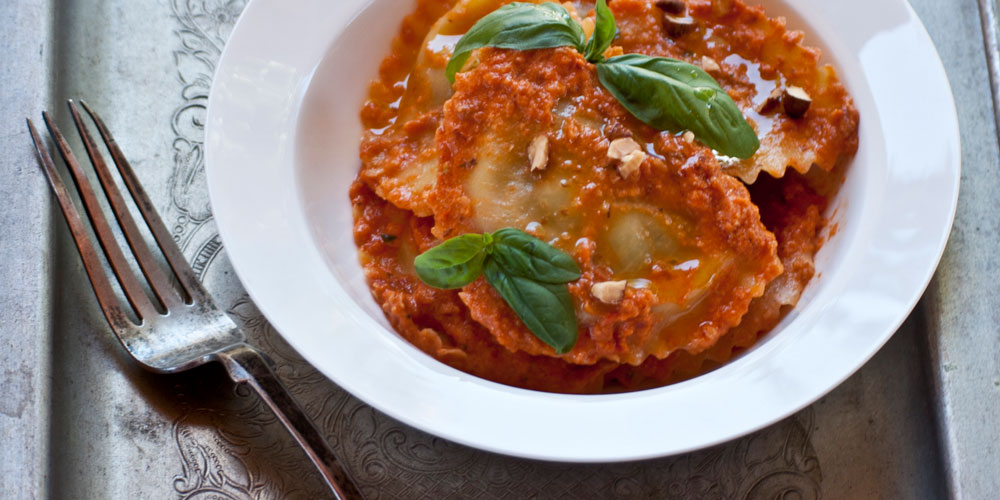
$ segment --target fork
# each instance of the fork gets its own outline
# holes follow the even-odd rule
[[[53,123],[48,113],[42,112],[43,120],[55,146],[71,174],[97,239],[113,273],[107,273],[79,212],[34,124],[27,118],[27,123],[40,164],[60,205],[103,313],[115,335],[126,350],[143,368],[158,373],[176,373],[211,362],[221,363],[234,383],[248,383],[271,409],[313,462],[338,500],[354,500],[363,498],[321,435],[274,373],[273,363],[265,354],[246,342],[246,336],[226,314],[219,310],[196,276],[167,230],[116,142],[99,116],[85,102],[79,101],[95,125],[122,179],[170,269],[161,267],[141,234],[107,166],[74,101],[68,102],[71,115],[113,213],[141,271],[141,277],[130,268],[122,248],[118,245],[93,189],[64,137]],[[120,300],[111,284],[112,274],[127,301]],[[140,281],[143,277],[153,296],[148,295]],[[167,273],[172,272],[176,289]]]

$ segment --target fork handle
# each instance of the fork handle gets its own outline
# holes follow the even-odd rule
[[[256,391],[290,433],[318,469],[337,500],[363,500],[363,497],[338,460],[323,437],[272,370],[273,363],[268,356],[249,344],[240,344],[215,354],[216,359],[225,366],[231,379],[238,383],[247,383]]]

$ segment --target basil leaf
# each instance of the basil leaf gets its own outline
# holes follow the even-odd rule
[[[492,257],[510,274],[532,279],[538,282],[556,284],[569,282],[580,278],[580,269],[572,257],[543,241],[517,229],[511,228],[504,228],[493,233],[494,245]]]
[[[656,58],[638,54],[628,54],[609,59],[597,65],[598,76],[603,86],[617,98],[626,109],[642,121],[660,130],[691,130],[700,141],[724,155],[748,159],[759,147],[758,137],[734,102],[712,77],[698,67],[682,61],[664,58]]]
[[[485,47],[525,50],[571,46],[582,52],[585,44],[585,34],[580,26],[561,5],[549,2],[538,4],[516,2],[504,6],[485,16],[475,23],[456,45],[454,52],[446,67],[446,76],[454,84],[455,75],[463,66],[474,50]]]
[[[465,234],[446,241],[428,250],[415,258],[414,267],[419,278],[425,283],[433,287],[441,289],[449,289],[460,288],[472,282],[482,274],[484,261],[486,257],[491,238],[487,235],[471,234]]]
[[[528,278],[507,273],[499,263],[490,258],[485,265],[485,276],[488,283],[499,292],[502,297],[535,336],[555,349],[557,353],[564,354],[570,351],[577,341],[578,329],[573,302],[566,284],[557,284],[541,283]]]
[[[605,0],[598,0],[595,6],[595,10],[596,18],[594,31],[587,44],[584,53],[586,60],[593,63],[601,62],[604,59],[603,54],[610,46],[618,33],[615,19],[612,13],[608,7]]]

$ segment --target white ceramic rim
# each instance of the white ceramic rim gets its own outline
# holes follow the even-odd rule
[[[789,0],[779,6],[808,26],[811,40],[821,39],[862,112],[862,144],[845,186],[860,196],[835,202],[834,220],[865,208],[864,218],[840,231],[817,258],[817,266],[835,265],[837,273],[819,277],[823,286],[809,286],[801,304],[767,338],[737,360],[691,381],[656,389],[625,394],[581,396],[538,393],[485,381],[439,364],[387,330],[384,321],[355,306],[354,292],[365,283],[345,282],[329,267],[330,242],[318,242],[304,212],[309,210],[295,171],[299,115],[314,74],[344,26],[374,0],[251,0],[237,24],[219,62],[209,99],[205,145],[207,177],[214,216],[233,267],[257,306],[282,336],[309,362],[344,389],[393,418],[433,434],[480,449],[527,458],[574,462],[604,462],[642,459],[687,452],[733,439],[774,423],[815,401],[851,375],[888,340],[919,300],[943,252],[956,209],[960,171],[960,146],[957,117],[947,76],[927,32],[905,0],[894,0],[872,5],[863,0],[829,3]],[[356,252],[349,234],[334,251]]]

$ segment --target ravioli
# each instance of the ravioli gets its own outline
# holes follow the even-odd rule
[[[431,214],[426,202],[426,196],[433,187],[437,174],[437,161],[434,139],[442,105],[451,96],[451,86],[445,75],[444,70],[453,47],[462,33],[477,19],[497,6],[498,0],[464,0],[448,12],[435,12],[439,17],[430,25],[420,12],[406,20],[411,26],[399,36],[410,40],[397,39],[395,45],[409,43],[417,46],[410,55],[412,62],[402,76],[383,74],[381,88],[376,86],[372,91],[392,92],[395,97],[382,111],[382,121],[371,124],[364,134],[361,145],[362,168],[359,175],[378,195],[399,207],[413,211],[416,215],[425,216]],[[425,33],[419,44],[413,43],[414,34],[422,26]],[[375,99],[370,99],[366,107],[376,106]],[[444,8],[452,2],[440,2]],[[449,34],[449,30],[460,30],[455,34]],[[400,64],[399,59],[386,62]],[[394,76],[401,79],[388,83]],[[382,73],[392,73],[384,67]]]
[[[431,214],[426,198],[433,187],[437,174],[437,158],[433,140],[443,104],[452,94],[451,85],[445,74],[445,68],[455,45],[461,37],[478,19],[509,2],[502,0],[452,0],[439,2],[443,5],[455,4],[431,25],[419,44],[412,66],[404,79],[394,82],[393,86],[403,91],[390,106],[391,116],[385,125],[368,129],[362,141],[361,156],[363,165],[360,175],[378,195],[399,207],[411,210],[420,217]],[[411,21],[419,24],[420,17]]]
[[[824,223],[822,214],[826,207],[827,200],[811,188],[805,178],[795,171],[780,179],[763,179],[751,186],[751,195],[754,202],[760,209],[763,223],[775,234],[778,244],[778,255],[785,270],[767,285],[763,295],[754,299],[740,323],[721,336],[711,347],[699,353],[679,351],[664,359],[649,358],[640,366],[617,370],[609,374],[608,378],[625,387],[636,389],[689,379],[728,361],[736,354],[753,345],[762,334],[774,328],[787,310],[796,305],[803,291],[814,275],[814,254],[822,244],[821,233]]]
[[[603,359],[636,365],[651,355],[660,359],[679,349],[697,353],[713,344],[721,334],[739,322],[751,299],[762,294],[766,284],[781,272],[773,235],[764,228],[744,186],[723,172],[709,149],[675,136],[663,135],[632,118],[600,85],[590,65],[572,48],[537,51],[481,50],[477,67],[459,75],[454,94],[446,104],[436,137],[440,170],[430,202],[435,221],[434,234],[440,238],[512,227],[527,231],[570,254],[579,262],[584,276],[569,286],[578,310],[580,336],[574,349],[561,357],[573,364],[592,364]],[[473,315],[507,349],[555,357],[554,349],[532,335],[491,287],[480,281],[468,286],[461,295]],[[607,152],[612,139],[629,136],[646,147],[648,154],[638,173],[623,179]],[[591,284],[612,280],[632,280],[621,304],[610,306],[591,295]],[[542,134],[550,144],[546,169],[531,171],[527,154],[531,141]]]

